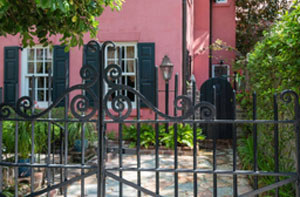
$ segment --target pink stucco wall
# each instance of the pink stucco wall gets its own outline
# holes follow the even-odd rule
[[[193,74],[195,75],[197,83],[197,87],[199,88],[203,82],[209,78],[209,33],[210,23],[209,19],[210,15],[210,6],[209,1],[195,1],[194,10],[194,43],[193,41],[194,51]],[[225,42],[230,46],[235,47],[235,0],[228,0],[227,3],[218,3],[213,2],[212,19],[212,38],[213,42],[218,39],[219,39]],[[233,52],[221,51],[212,51],[212,63],[219,63],[220,59],[225,60],[226,64],[232,65],[235,56]]]
[[[208,79],[209,75],[209,62],[208,57],[209,35],[209,1],[194,1],[194,32],[193,53],[194,51],[193,57],[194,61],[193,62],[193,67],[192,72],[196,78],[197,86],[198,89],[203,82]]]
[[[182,37],[182,18],[182,5],[181,1],[167,0],[131,0],[126,2],[120,12],[113,12],[107,8],[100,18],[100,30],[98,37],[100,41],[106,40],[110,40],[124,42],[130,41],[137,42],[155,42],[155,65],[158,66],[161,64],[164,55],[168,55],[174,66],[173,76],[170,82],[170,89],[174,91],[174,74],[177,73],[181,75],[182,71],[181,67],[182,63],[182,57],[181,53],[182,43],[181,41]],[[163,92],[165,83],[159,70],[159,107],[163,112],[165,107],[164,103],[165,97]],[[173,99],[171,93],[170,98],[170,107],[172,107]]]
[[[194,4],[192,0],[188,0],[187,3],[187,21],[186,19],[187,27],[187,35],[186,39],[187,45],[187,50],[189,50],[190,54],[188,55],[192,55],[193,53],[194,34],[194,13],[195,15],[194,8]]]
[[[120,12],[113,12],[109,9],[106,9],[100,19],[100,29],[97,38],[100,41],[110,40],[118,42],[155,42],[155,65],[158,66],[160,65],[164,55],[168,55],[174,64],[174,74],[178,73],[180,77],[182,72],[181,68],[182,60],[181,51],[182,41],[181,43],[182,35],[181,28],[182,24],[181,20],[182,16],[182,5],[180,1],[168,0],[161,1],[161,0],[132,0],[126,2]],[[82,66],[82,48],[72,48],[70,51],[70,85],[81,83],[81,79],[79,75],[79,71]],[[4,54],[3,50],[5,46],[21,46],[21,39],[17,36],[10,36],[7,38],[1,37],[0,48],[0,54]],[[159,69],[159,107],[163,112],[165,108],[164,102],[165,96],[163,92],[165,85]],[[3,86],[3,61],[4,63],[3,55],[1,55],[0,60],[2,64],[0,64],[1,73],[0,78],[0,86]],[[147,113],[148,110],[144,110],[142,114],[146,119],[149,114],[152,118],[153,113]],[[174,91],[174,75],[170,82],[170,89]],[[172,112],[173,96],[171,92],[170,97],[170,112]],[[54,45],[59,44],[57,36],[52,38]],[[85,37],[85,44],[91,39],[87,34]],[[71,97],[77,93],[72,91]],[[21,52],[20,54],[20,63],[21,61]],[[180,86],[181,91],[181,82],[179,82]],[[165,11],[167,7],[168,12]],[[20,71],[21,69],[21,62],[20,64]]]
[[[126,2],[120,12],[113,12],[109,9],[106,9],[100,19],[100,29],[97,38],[100,41],[110,40],[118,42],[155,42],[155,65],[159,66],[164,55],[168,55],[174,64],[174,73],[182,74],[182,1],[168,0],[131,0]],[[209,60],[208,56],[209,38],[209,13],[209,0],[187,0],[187,48],[192,56],[192,72],[195,76],[197,81],[197,88],[199,89],[201,84],[209,78]],[[218,5],[214,3],[213,8],[213,40],[222,39],[231,46],[235,46],[235,28],[234,5],[234,0],[228,0],[228,3]],[[82,66],[82,48],[72,48],[70,51],[70,85],[81,83],[81,79],[79,75],[79,71]],[[3,50],[5,46],[21,46],[21,39],[17,36],[9,36],[6,38],[0,37],[0,86],[3,87],[3,66],[4,61],[3,56],[4,52]],[[159,107],[163,112],[165,108],[164,102],[165,98],[164,91],[164,83],[159,69]],[[221,57],[229,64],[234,55],[227,52],[213,52],[214,57]],[[153,117],[153,113],[143,109],[142,114],[143,118]],[[172,113],[173,95],[171,90],[170,99],[170,111]],[[170,82],[170,89],[174,91],[174,74],[173,76]],[[91,39],[87,34],[85,37],[85,44]],[[58,44],[58,37],[53,37],[54,44]],[[182,86],[181,77],[179,77],[180,91]],[[218,63],[217,59],[213,58],[214,63]],[[72,92],[71,96],[76,94]]]
[[[235,33],[236,29],[235,16],[235,4],[234,0],[228,0],[228,3],[224,4],[213,4],[213,42],[218,39],[219,39],[225,42],[228,46],[235,47],[236,40]],[[235,55],[233,51],[227,51],[224,50],[220,51],[213,51],[213,57],[212,59],[213,63],[219,63],[221,59],[225,61],[223,62],[232,66],[234,59]]]

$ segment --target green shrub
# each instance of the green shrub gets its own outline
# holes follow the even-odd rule
[[[249,135],[247,138],[243,138],[238,141],[238,149],[239,155],[241,159],[242,169],[253,170],[254,161],[253,136]],[[268,151],[273,150],[268,148],[267,146],[268,150],[260,149],[268,144],[271,144],[271,140],[268,142],[264,141],[258,141],[257,164],[259,171],[273,172],[275,168],[274,151],[268,152]],[[282,160],[279,156],[279,172],[290,172],[294,170],[293,162],[291,158],[288,158],[288,160]],[[281,187],[279,191],[281,196],[287,197],[294,196],[294,189],[292,184],[288,184]],[[275,181],[275,176],[259,176],[258,180],[259,188],[264,186],[273,184]],[[275,189],[270,191],[263,194],[263,196],[275,196]],[[250,180],[253,185],[254,182],[254,176],[249,176]],[[280,180],[284,180],[290,177],[280,177]]]
[[[177,127],[177,141],[179,146],[187,146],[191,148],[192,148],[194,144],[193,141],[194,137],[193,136],[193,128],[188,124],[182,125],[184,124],[178,124]],[[162,128],[162,136],[163,136],[161,140],[163,145],[164,145],[168,148],[170,148],[174,149],[174,137],[175,129],[174,125],[169,127],[169,132],[168,134],[165,130],[165,127]],[[204,137],[206,136],[202,135],[202,130],[198,127],[197,126],[196,132],[197,136],[197,140],[203,140],[206,138]]]
[[[248,91],[238,94],[238,99],[241,106],[247,114],[248,118],[251,119],[252,113],[252,97],[251,92],[257,92],[257,113],[258,119],[262,119],[273,120],[273,94],[278,94],[287,89],[291,89],[299,94],[300,92],[300,77],[299,73],[300,63],[299,53],[300,45],[300,5],[294,5],[289,13],[287,12],[282,16],[281,20],[276,22],[269,31],[264,33],[264,39],[256,44],[255,48],[248,56],[248,61],[246,68],[248,75],[247,79]],[[280,125],[279,130],[280,145],[279,143],[280,172],[288,172],[295,171],[295,163],[294,159],[295,153],[295,134],[293,125],[286,126]],[[260,151],[258,160],[259,170],[270,171],[274,171],[274,139],[273,135],[274,127],[269,125],[261,125],[258,131],[258,149]],[[244,127],[244,138],[240,145],[239,152],[245,169],[251,169],[251,163],[253,163],[251,149],[252,127]],[[279,119],[284,120],[288,119],[293,121],[295,113],[293,111],[294,106],[293,103],[286,105],[278,99],[280,112]],[[281,196],[293,196],[294,192],[294,188],[291,185],[282,187],[280,191]],[[260,182],[261,186],[268,185],[274,183],[274,179],[269,177],[262,177]],[[237,68],[242,68],[246,65],[241,65]]]
[[[18,124],[19,129],[18,130],[19,135],[18,140],[18,147],[19,153],[21,158],[28,158],[31,152],[31,143],[32,145],[31,136],[32,122],[28,121],[19,121]],[[48,123],[44,122],[36,121],[34,124],[35,153],[46,153],[48,146]],[[3,121],[3,153],[6,154],[15,152],[15,132],[16,122],[12,121]],[[69,136],[68,140],[68,144],[70,148],[74,146],[74,141],[77,139],[81,139],[81,135],[82,127],[80,122],[72,122],[68,124]],[[88,141],[92,143],[96,140],[96,135],[94,125],[91,123],[85,123],[85,136]],[[51,143],[60,144],[60,131],[61,133],[60,127],[54,124],[51,124]]]
[[[178,139],[177,137],[178,146],[187,146],[192,148],[193,146],[193,128],[188,124],[185,125],[181,124],[177,124],[177,133]],[[156,138],[155,129],[151,124],[141,124],[140,129],[140,142],[141,146],[147,148],[150,146],[154,146],[156,141],[155,136]],[[165,125],[159,125],[158,133],[159,133],[158,139],[159,143],[160,146],[164,146],[168,148],[173,148],[174,150],[174,135],[175,129],[174,125],[168,126],[169,132],[166,132]],[[135,147],[137,142],[137,129],[136,125],[131,125],[129,126],[123,125],[123,139],[129,142],[130,143],[130,147]],[[205,138],[203,134],[202,136],[202,130],[199,128],[197,128],[197,140],[204,140]]]
[[[68,124],[68,133],[69,131],[68,143],[69,147],[73,147],[76,139],[80,139],[81,141],[81,135],[83,127],[81,122],[72,122]],[[88,122],[86,122],[85,124],[84,122],[85,134],[85,139],[87,139],[90,144],[94,144],[92,143],[95,142],[97,138],[94,125],[92,123]]]
[[[31,152],[31,146],[32,142],[31,138],[32,122],[28,121],[18,121],[18,150],[21,158],[28,158]],[[48,124],[44,122],[35,122],[34,127],[35,153],[44,153],[47,151],[48,137]],[[16,122],[12,121],[3,121],[3,153],[5,154],[10,153],[14,153],[15,149],[15,132]],[[53,125],[51,128],[51,135],[54,128],[54,139],[52,135],[52,142],[54,142],[60,138],[60,131],[57,126]]]

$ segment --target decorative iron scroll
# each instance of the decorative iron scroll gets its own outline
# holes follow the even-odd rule
[[[0,119],[5,119],[10,117],[12,113],[12,110],[19,116],[24,118],[28,120],[32,120],[40,117],[48,113],[51,109],[55,107],[71,92],[76,90],[80,90],[90,95],[90,96],[94,102],[94,106],[90,107],[90,101],[86,94],[80,94],[73,97],[71,101],[70,109],[73,116],[81,120],[87,120],[91,118],[97,112],[99,99],[91,89],[92,86],[97,82],[99,78],[99,74],[93,66],[87,65],[81,68],[80,73],[81,77],[86,83],[75,85],[65,90],[64,94],[60,96],[57,100],[46,109],[39,113],[31,113],[31,109],[33,109],[34,105],[31,97],[27,96],[24,96],[18,99],[15,106],[5,103],[0,103]]]
[[[121,68],[116,64],[110,64],[105,68],[104,73],[104,79],[105,81],[111,89],[108,91],[104,97],[104,103],[106,114],[111,118],[116,121],[120,121],[124,120],[129,117],[132,111],[132,104],[130,100],[127,96],[118,94],[113,97],[113,94],[117,92],[122,92],[122,90],[128,91],[135,95],[144,103],[156,113],[160,116],[166,119],[171,120],[181,120],[186,119],[193,115],[196,111],[200,109],[200,114],[202,119],[209,120],[215,119],[216,113],[215,106],[210,103],[206,102],[202,102],[197,104],[193,106],[192,101],[188,96],[183,95],[175,97],[174,105],[176,109],[185,112],[180,116],[170,116],[163,113],[158,109],[139,92],[132,87],[115,83],[114,82],[121,78],[122,74]],[[109,102],[111,102],[111,110],[109,107]]]
[[[89,119],[95,115],[97,111],[99,103],[99,99],[97,95],[92,91],[91,87],[98,82],[102,83],[102,80],[99,80],[99,74],[96,69],[92,66],[88,65],[84,65],[80,71],[80,75],[84,83],[82,84],[78,84],[66,89],[64,93],[46,109],[39,113],[30,113],[34,107],[32,99],[28,96],[24,96],[18,99],[15,106],[7,103],[0,103],[0,119],[2,120],[10,117],[13,110],[18,116],[28,120],[33,120],[38,118],[48,113],[62,101],[70,92],[78,90],[82,90],[82,93],[77,95],[72,98],[70,104],[70,110],[73,116],[78,119],[83,121]],[[100,45],[97,41],[93,40],[88,42],[87,46],[91,51],[95,52],[99,51],[99,56],[103,56],[101,57],[104,58],[104,50],[108,45],[112,45],[115,49],[115,45],[112,41],[107,41]],[[93,106],[90,105],[91,101],[91,98],[93,102]],[[89,94],[90,98],[85,95]],[[104,66],[102,62],[101,66]]]
[[[291,98],[294,97],[294,99],[295,105],[299,105],[299,98],[296,92],[292,90],[285,90],[280,94],[280,98],[283,102],[287,103],[291,103],[293,99]]]
[[[300,113],[299,98],[298,94],[295,91],[291,90],[285,90],[280,94],[280,98],[283,102],[287,103],[287,104],[292,102],[293,100],[294,102],[294,108],[295,116],[295,120],[298,120],[299,122],[300,117]],[[292,98],[293,96],[294,98],[294,99]]]

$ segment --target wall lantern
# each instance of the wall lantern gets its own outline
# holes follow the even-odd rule
[[[173,64],[170,60],[168,56],[166,55],[165,55],[162,62],[160,66],[161,71],[163,75],[163,79],[167,82],[171,79],[174,65]]]

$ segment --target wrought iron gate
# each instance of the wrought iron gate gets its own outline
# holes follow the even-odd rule
[[[290,183],[295,183],[296,196],[300,196],[299,180],[300,176],[300,154],[299,150],[300,136],[300,131],[299,99],[297,94],[289,89],[280,94],[280,99],[286,103],[293,103],[295,120],[278,120],[277,96],[274,100],[274,120],[256,120],[256,101],[254,96],[253,120],[220,120],[215,118],[216,114],[215,107],[207,102],[196,102],[196,86],[194,81],[192,98],[185,96],[178,96],[178,76],[175,80],[174,107],[174,116],[166,115],[154,106],[139,92],[139,87],[135,88],[116,83],[122,74],[121,68],[114,63],[104,68],[105,48],[109,45],[114,46],[113,42],[105,42],[101,45],[95,41],[90,41],[87,46],[94,51],[98,51],[101,58],[99,66],[99,73],[91,66],[87,65],[81,68],[80,75],[83,80],[82,84],[75,85],[67,89],[63,95],[46,109],[40,112],[34,110],[34,103],[31,97],[25,96],[18,99],[15,106],[3,102],[0,106],[0,191],[4,192],[3,169],[13,167],[15,183],[19,183],[18,170],[22,167],[29,167],[31,172],[30,181],[30,189],[26,196],[36,196],[44,194],[51,195],[51,191],[59,188],[62,195],[67,196],[68,185],[81,180],[81,196],[85,196],[85,179],[96,174],[97,178],[97,196],[105,196],[106,192],[105,184],[108,177],[119,182],[119,197],[128,195],[122,189],[124,184],[136,189],[138,197],[144,194],[152,196],[160,196],[160,173],[173,173],[174,179],[174,196],[178,196],[179,184],[178,178],[180,173],[190,173],[193,177],[193,196],[198,196],[198,182],[197,175],[202,174],[211,174],[213,178],[213,196],[218,196],[218,175],[229,175],[233,177],[232,188],[233,196],[254,196]],[[296,134],[295,142],[296,146],[296,172],[279,172],[278,154],[274,154],[275,170],[269,172],[259,171],[257,164],[257,127],[260,123],[274,125],[274,133],[275,137],[274,148],[278,152],[278,125],[287,124],[292,125]],[[232,170],[223,170],[217,169],[217,139],[213,132],[213,169],[200,169],[197,162],[197,128],[202,125],[216,125],[219,124],[232,124],[232,146]],[[90,164],[85,158],[85,129],[82,125],[81,140],[81,159],[79,163],[69,163],[68,132],[68,123],[77,122],[83,125],[89,122],[97,124],[97,162]],[[249,124],[253,126],[254,137],[253,154],[254,159],[253,170],[249,171],[237,169],[237,124]],[[178,155],[177,126],[181,123],[191,125],[193,130],[193,161],[192,168],[180,168],[178,164]],[[167,123],[174,126],[174,157],[173,168],[166,168],[160,165],[159,146],[159,125]],[[142,123],[149,123],[155,126],[155,154],[154,159],[155,166],[151,168],[145,168],[141,166],[141,133],[140,128]],[[135,124],[137,128],[137,143],[134,152],[136,156],[136,166],[123,166],[123,154],[127,151],[123,146],[122,128],[123,124]],[[18,163],[19,152],[18,141],[19,130],[18,125],[23,122],[31,122],[31,142],[30,161],[26,163]],[[45,162],[41,163],[34,159],[36,139],[34,135],[35,129],[33,125],[37,122],[46,122],[48,126],[47,131],[48,141]],[[118,152],[119,159],[117,167],[107,166],[107,152],[113,149],[107,145],[106,134],[106,129],[110,124],[118,124],[118,147],[114,150]],[[3,124],[6,121],[13,121],[15,125],[15,152],[10,154],[11,160],[3,160],[2,145]],[[240,195],[238,188],[238,175],[245,175],[254,176],[254,190]],[[47,186],[36,191],[34,185],[35,181],[34,172],[38,168],[46,169]],[[141,172],[154,172],[155,189],[152,191],[142,186]],[[65,98],[65,110],[64,118],[51,118],[44,117]],[[262,188],[258,188],[257,181],[259,176],[277,176],[275,183]],[[59,151],[55,151],[54,144],[51,139],[53,125],[58,125],[61,136],[59,146]],[[141,101],[147,105],[154,113],[154,119],[141,119],[140,108]],[[130,119],[129,117],[134,107],[129,98],[121,93],[125,90],[131,92],[136,96],[136,118]],[[125,179],[122,174],[126,172],[136,172],[136,183]],[[70,169],[81,169],[80,175],[73,177],[69,175]],[[90,88],[97,83],[99,84],[99,96],[95,94]],[[69,105],[68,96],[71,92],[80,90],[80,94],[72,97]],[[19,184],[14,184],[15,197],[19,195]],[[59,155],[59,163],[54,163],[50,158]],[[52,177],[56,174],[61,175],[58,182]],[[69,108],[73,117],[69,119],[68,112]],[[288,177],[282,181],[277,177]],[[105,93],[105,85],[110,89]],[[89,105],[92,98],[94,105]],[[197,115],[200,109],[199,118]],[[139,72],[137,68],[137,77]],[[235,96],[233,102],[235,105]],[[89,94],[89,98],[85,95]]]

